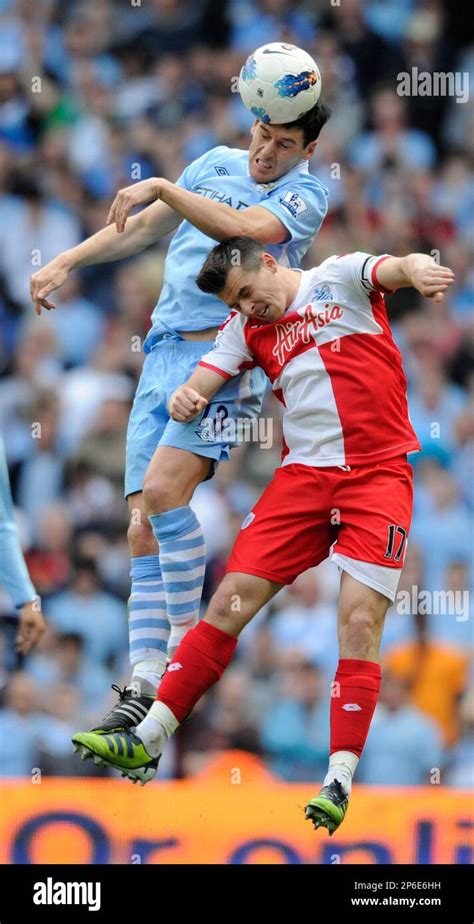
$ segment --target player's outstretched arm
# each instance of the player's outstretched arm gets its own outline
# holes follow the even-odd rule
[[[401,287],[415,287],[424,297],[431,298],[437,302],[442,302],[446,291],[455,281],[454,273],[450,268],[441,266],[429,255],[418,253],[413,253],[401,258],[390,257],[382,261],[377,268],[377,280],[385,289],[394,290]]]
[[[117,194],[109,212],[108,223],[114,223],[118,233],[121,234],[132,219],[127,218],[136,206],[148,201],[158,199],[172,209],[178,217],[178,222],[185,219],[206,235],[217,241],[222,241],[230,237],[244,235],[253,237],[265,244],[281,244],[288,238],[287,229],[279,219],[266,208],[256,205],[240,210],[235,209],[223,203],[212,201],[163,178],[150,178],[120,190]]]
[[[204,410],[209,400],[222,386],[227,377],[206,367],[198,366],[188,381],[177,389],[170,398],[168,409],[171,417],[177,421],[184,422],[192,419]]]
[[[126,231],[122,234],[117,233],[115,225],[107,226],[75,247],[61,253],[30,278],[30,295],[37,314],[41,314],[42,307],[48,310],[56,308],[48,296],[63,285],[71,271],[80,267],[101,263],[113,262],[139,253],[168,233],[176,229],[181,220],[180,216],[163,202],[155,202],[128,221]]]

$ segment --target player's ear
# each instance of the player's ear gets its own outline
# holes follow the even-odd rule
[[[310,142],[305,149],[304,158],[309,160],[313,155],[318,142],[319,141],[315,140],[311,142]]]
[[[270,253],[264,252],[261,258],[263,263],[271,272],[275,273],[277,270],[278,264],[274,257]]]

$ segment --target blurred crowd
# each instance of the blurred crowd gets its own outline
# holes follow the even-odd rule
[[[413,461],[416,483],[415,516],[401,586],[411,604],[389,609],[383,646],[384,679],[380,701],[358,773],[359,782],[404,785],[432,782],[435,767],[446,785],[467,786],[474,776],[474,695],[470,671],[474,457],[473,360],[474,232],[474,110],[472,99],[397,94],[397,74],[411,70],[467,73],[474,87],[474,35],[461,7],[441,0],[341,0],[340,4],[311,0],[69,0],[0,0],[0,426],[5,440],[20,534],[32,578],[50,626],[40,648],[24,661],[14,654],[15,615],[0,588],[0,773],[4,775],[108,773],[71,755],[70,734],[100,718],[116,699],[109,685],[128,681],[127,618],[129,559],[126,541],[127,512],[122,489],[126,424],[143,358],[141,347],[160,290],[167,240],[129,261],[88,268],[71,277],[54,300],[58,309],[36,318],[27,295],[30,274],[58,253],[102,227],[116,188],[153,175],[175,180],[187,163],[215,145],[246,148],[251,119],[232,88],[246,54],[263,43],[282,39],[304,46],[318,61],[323,77],[323,97],[334,113],[322,133],[311,168],[329,188],[329,214],[303,265],[313,266],[332,254],[358,250],[380,253],[431,252],[456,272],[456,284],[442,306],[406,290],[388,299],[391,323],[404,357],[412,421],[424,449]],[[337,665],[337,568],[327,561],[280,593],[243,633],[234,664],[174,739],[163,761],[161,778],[192,775],[222,748],[243,748],[261,756],[276,775],[288,780],[322,779],[327,762],[330,683]],[[246,442],[192,501],[206,535],[208,559],[203,609],[220,578],[237,528],[280,461],[280,410],[268,396],[264,413],[275,418],[273,447]]]

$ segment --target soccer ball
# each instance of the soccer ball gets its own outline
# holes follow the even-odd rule
[[[249,56],[242,68],[239,79],[239,91],[244,104],[257,119],[267,123],[285,124],[296,121],[317,103],[321,90],[321,77],[317,64],[309,54],[297,46],[281,43],[272,43],[259,48]]]

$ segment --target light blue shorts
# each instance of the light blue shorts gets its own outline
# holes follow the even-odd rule
[[[168,411],[169,399],[178,386],[188,380],[200,359],[212,346],[211,342],[184,340],[175,335],[158,340],[146,356],[131,411],[127,432],[125,478],[125,496],[142,490],[146,470],[157,447],[165,445],[185,450],[214,460],[213,473],[218,462],[229,458],[230,449],[239,442],[229,439],[230,428],[218,426],[222,421],[246,418],[256,418],[260,413],[267,380],[261,368],[244,371],[241,375],[226,381],[201,415],[186,424],[171,420]]]

